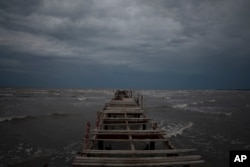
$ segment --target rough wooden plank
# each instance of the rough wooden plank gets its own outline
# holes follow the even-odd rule
[[[129,150],[86,150],[81,153],[84,154],[115,154],[119,155],[126,154],[124,155],[129,154],[139,155],[144,154],[173,154],[180,153],[193,152],[197,150],[195,149],[174,149],[172,150],[133,150],[135,151]]]
[[[142,110],[103,110],[102,113],[105,114],[103,113],[110,114],[119,114],[119,113],[123,114],[125,112],[128,114],[141,114],[145,112]]]
[[[138,106],[138,104],[136,102],[132,101],[112,101],[108,103],[105,104],[108,105],[117,105],[115,104],[122,105],[131,105]]]
[[[102,111],[144,111],[144,110],[138,107],[137,109],[129,108],[115,109],[110,108],[112,109],[105,109]]]
[[[135,100],[132,98],[125,98],[122,100],[111,100],[111,102],[115,102],[119,103],[120,102],[134,102],[135,104]]]
[[[101,122],[106,124],[109,123],[123,123],[123,121],[125,122],[125,120],[116,120],[114,119],[112,120],[102,120]],[[134,123],[145,123],[145,124],[149,122],[149,120],[145,119],[147,120],[143,119],[141,120],[128,120],[129,122],[129,124]]]
[[[124,118],[126,117],[122,118],[124,117],[118,117],[114,118],[110,117],[106,117],[103,119],[104,121],[111,120],[123,121],[128,120],[128,121],[139,120],[139,121],[142,120],[150,120],[150,118]]]
[[[125,106],[123,107],[115,107],[107,106],[106,109],[111,110],[124,110]],[[130,106],[132,107],[128,106],[126,106],[126,109],[131,109],[129,110],[133,109],[137,110],[135,109],[142,109],[139,107]]]
[[[104,161],[113,162],[121,161],[128,162],[149,162],[147,161],[153,162],[166,161],[164,162],[177,161],[182,161],[197,160],[201,159],[201,156],[199,155],[191,155],[189,156],[182,156],[160,157],[150,157],[150,159],[147,157],[124,157],[120,158],[116,157],[92,157],[78,156],[77,155],[76,160],[92,161],[96,161],[95,162],[99,161],[106,162]]]
[[[126,126],[126,123],[122,123],[118,122],[119,123],[102,123],[99,125],[106,126],[104,125],[111,126]],[[138,125],[149,124],[153,124],[150,122],[136,123],[131,122],[130,121],[129,126]]]
[[[136,167],[155,166],[165,166],[178,165],[195,164],[203,163],[206,162],[202,160],[199,160],[195,161],[188,161],[184,162],[186,161],[180,162],[169,162],[153,163],[132,163],[128,164],[118,163],[77,163],[73,162],[73,166],[75,167],[90,166],[101,167],[99,166],[106,167]]]
[[[108,164],[106,163],[115,164],[125,164],[129,165],[130,164],[149,163],[155,163],[153,164],[162,163],[173,162],[178,164],[183,162],[188,163],[191,161],[199,161],[201,158],[201,156],[197,155],[193,155],[191,156],[180,156],[162,157],[149,157],[151,158],[145,157],[133,157],[119,158],[101,157],[92,157],[78,156],[74,159],[74,163],[99,163]]]
[[[104,133],[100,132],[93,132],[90,134],[103,135],[147,135],[151,136],[160,135],[165,135],[168,133],[164,132],[159,132],[155,133],[149,132],[127,132],[129,133],[121,132],[102,132]]]
[[[132,140],[128,139],[112,139],[114,138],[110,139],[100,138],[96,138],[94,139],[89,139],[92,141],[105,141],[120,142],[130,142],[128,141],[139,142],[137,141],[142,142],[152,142],[150,141],[161,142],[168,141],[168,139],[144,139],[146,138],[140,139],[130,139]]]
[[[154,133],[159,133],[161,134],[162,132],[166,133],[166,131],[164,130],[132,130],[128,129],[124,130],[104,130],[95,129],[91,130],[91,132],[100,133],[125,133],[123,134],[132,133],[151,133],[156,134]]]

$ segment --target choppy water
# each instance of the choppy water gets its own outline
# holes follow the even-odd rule
[[[90,121],[93,126],[95,124],[96,112],[102,109],[104,103],[109,101],[113,97],[114,90],[52,89],[0,89],[0,154],[0,167],[7,166],[42,166],[47,163],[50,166],[70,166],[72,158],[82,147],[82,143],[81,139],[84,135],[85,122]],[[167,131],[171,143],[177,148],[196,148],[198,154],[202,155],[206,163],[199,166],[228,167],[229,150],[240,149],[250,150],[250,91],[201,90],[200,91],[184,90],[179,91],[175,90],[171,91],[167,90],[143,90],[139,92],[144,95],[144,107],[148,116],[156,120],[159,127]]]

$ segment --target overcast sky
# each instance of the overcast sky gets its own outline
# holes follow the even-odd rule
[[[120,0],[0,0],[0,87],[18,87],[79,88],[119,88],[164,89],[221,89],[250,88],[250,0],[244,0]]]

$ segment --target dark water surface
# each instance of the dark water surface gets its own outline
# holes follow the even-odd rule
[[[105,102],[108,102],[113,96],[114,90],[53,89],[0,89],[0,154],[0,167],[9,166],[42,166],[47,163],[50,166],[70,166],[73,157],[82,147],[82,140],[86,122],[90,121],[93,127],[95,124],[96,112],[101,110]],[[197,148],[197,154],[202,155],[206,163],[198,166],[228,167],[229,150],[239,149],[250,150],[250,91],[236,91],[214,90],[189,91],[149,90],[140,91],[144,96],[144,107],[148,116],[154,119],[159,123],[158,126],[166,131],[172,144],[177,148]]]

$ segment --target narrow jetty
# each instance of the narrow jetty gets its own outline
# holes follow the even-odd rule
[[[89,121],[86,126],[83,142],[83,148],[75,157],[72,164],[73,167],[88,167],[92,166],[96,167],[100,166],[105,167],[137,167],[150,166],[154,167],[159,166],[177,166],[190,167],[194,164],[203,163],[200,155],[190,155],[190,152],[197,151],[194,149],[176,149],[172,146],[167,138],[167,135],[165,131],[157,127],[157,122],[154,121],[146,116],[143,107],[143,95],[134,95],[134,91],[124,90],[117,90],[114,95],[114,98],[108,103],[106,103],[102,111],[97,113],[97,116],[95,128],[91,129]]]

